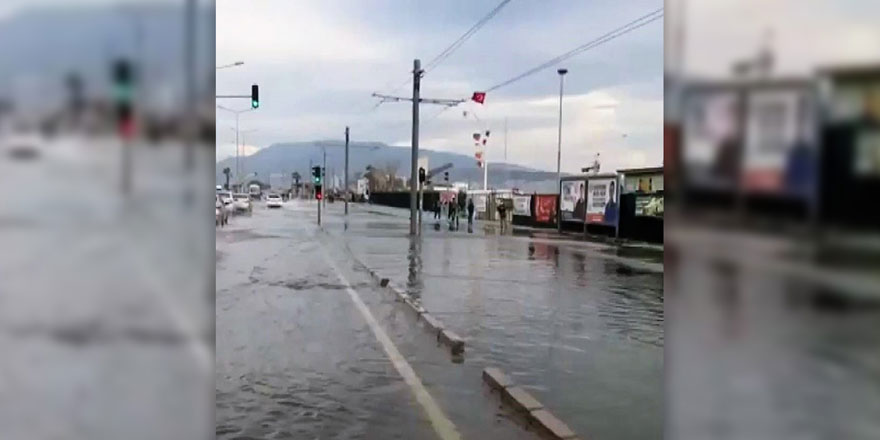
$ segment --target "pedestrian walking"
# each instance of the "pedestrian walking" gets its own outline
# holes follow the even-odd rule
[[[503,200],[502,200],[497,207],[499,215],[500,223],[500,228],[502,232],[506,229],[507,217],[507,208]]]
[[[434,217],[435,221],[440,219],[441,211],[441,203],[439,200],[435,203],[434,208]]]
[[[473,225],[475,206],[473,200],[473,198],[469,198],[468,201],[467,209],[468,215],[468,225],[471,226]]]
[[[457,219],[456,209],[457,205],[454,198],[448,203],[448,213],[449,229],[454,231],[456,224],[456,217]]]

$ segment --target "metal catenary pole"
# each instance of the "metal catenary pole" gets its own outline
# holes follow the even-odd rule
[[[557,187],[559,195],[559,201],[557,207],[557,227],[559,232],[561,232],[562,223],[561,216],[562,189],[561,182],[561,147],[562,125],[562,120],[563,108],[562,104],[563,96],[564,76],[567,71],[566,69],[559,69],[558,72],[560,79],[559,108],[558,137],[557,164]]]
[[[418,165],[419,119],[420,83],[421,73],[420,60],[415,58],[413,71],[412,124],[412,143],[411,166],[410,201],[410,235],[417,235],[417,207],[418,173],[417,169]]]

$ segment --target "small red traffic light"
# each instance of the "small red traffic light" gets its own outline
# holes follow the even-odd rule
[[[322,193],[317,193],[316,195],[316,199],[319,200],[321,200],[323,197]]]

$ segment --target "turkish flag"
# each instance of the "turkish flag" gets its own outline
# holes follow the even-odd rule
[[[484,92],[474,92],[471,99],[476,102],[482,104],[484,104],[486,93]]]

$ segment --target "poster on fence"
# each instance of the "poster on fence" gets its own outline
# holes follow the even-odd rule
[[[540,223],[556,223],[556,208],[557,195],[535,195],[535,220]]]
[[[531,216],[531,211],[530,206],[531,196],[513,196],[513,214],[519,216]]]
[[[587,199],[586,220],[589,223],[595,223],[613,226],[616,226],[617,220],[617,214],[619,209],[617,195],[618,191],[616,179],[609,178],[607,179],[591,179],[588,183]]]
[[[585,192],[585,182],[581,181],[563,181],[561,185],[562,194],[560,210],[562,221],[571,221],[584,222]]]

